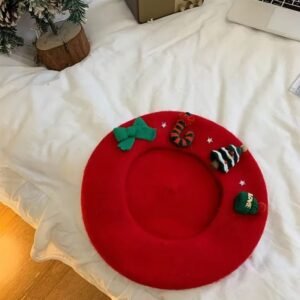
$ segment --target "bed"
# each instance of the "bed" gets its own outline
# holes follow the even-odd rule
[[[226,15],[232,0],[206,0],[203,6],[142,25],[137,25],[123,0],[96,0],[91,3],[86,30],[92,45],[91,55],[79,64],[60,72],[50,71],[14,57],[0,56],[0,112],[0,201],[11,208],[36,229],[31,255],[35,261],[57,259],[69,265],[84,278],[114,299],[150,300],[159,299],[169,300],[230,299],[298,299],[300,292],[300,121],[300,99],[287,90],[300,72],[300,43],[227,22]],[[190,111],[223,125],[247,144],[260,166],[266,181],[269,197],[269,216],[264,234],[252,256],[237,270],[225,278],[213,284],[193,289],[177,291],[156,289],[134,283],[111,269],[91,246],[82,221],[80,201],[81,183],[85,166],[93,150],[102,138],[115,127],[131,119],[147,113],[163,110]]]

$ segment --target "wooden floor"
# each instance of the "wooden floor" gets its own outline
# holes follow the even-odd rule
[[[0,300],[11,300],[26,299],[41,300],[45,299],[64,300],[80,300],[84,299],[93,300],[109,300],[109,298],[96,289],[96,288],[88,283],[78,275],[70,268],[59,262],[53,261],[38,263],[31,260],[30,255],[30,250],[33,240],[34,230],[17,216],[9,209],[0,204]]]

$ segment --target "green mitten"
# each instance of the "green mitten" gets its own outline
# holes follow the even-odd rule
[[[242,192],[238,194],[234,201],[234,209],[237,213],[244,214],[249,214],[254,215],[258,213],[259,205],[257,200],[253,195],[253,194],[246,192]]]

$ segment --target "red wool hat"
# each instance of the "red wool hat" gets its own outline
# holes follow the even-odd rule
[[[265,183],[261,172],[251,153],[247,150],[236,160],[226,146],[233,145],[239,147],[243,144],[224,128],[202,117],[187,115],[186,119],[178,112],[159,112],[146,115],[128,122],[105,137],[97,147],[90,158],[85,170],[82,187],[82,212],[86,230],[93,245],[100,255],[110,266],[123,275],[136,282],[153,287],[167,289],[188,289],[211,283],[229,274],[242,264],[251,255],[263,232],[267,217],[267,193]],[[220,161],[233,161],[227,174],[211,166],[211,152],[217,149],[220,153]],[[221,155],[226,155],[226,160],[222,159]]]

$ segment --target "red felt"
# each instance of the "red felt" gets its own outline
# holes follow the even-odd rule
[[[257,164],[249,151],[243,154],[239,163],[227,175],[215,170],[210,165],[209,155],[211,150],[232,144],[241,145],[240,141],[224,128],[203,118],[195,116],[195,122],[188,128],[195,132],[195,139],[192,146],[184,149],[178,148],[169,141],[169,134],[178,119],[178,112],[157,112],[142,117],[148,125],[157,129],[157,138],[152,142],[137,139],[131,151],[124,152],[119,149],[112,133],[106,136],[96,148],[87,165],[84,175],[82,189],[82,210],[85,226],[91,241],[98,252],[108,264],[121,274],[139,283],[159,288],[172,289],[183,289],[196,287],[213,282],[229,274],[245,261],[253,251],[263,232],[267,216],[267,193],[263,177]],[[242,191],[252,192],[260,203],[264,203],[264,209],[256,215],[240,215],[233,211],[233,199]],[[213,143],[207,143],[207,137],[213,137]],[[247,184],[243,187],[238,184],[242,179]],[[166,122],[168,127],[162,128],[161,123]],[[132,125],[132,120],[122,126]]]

